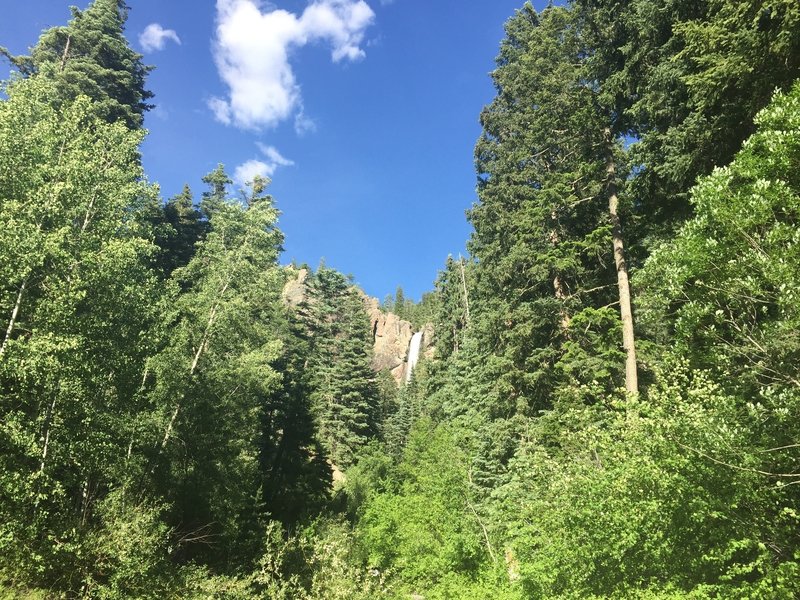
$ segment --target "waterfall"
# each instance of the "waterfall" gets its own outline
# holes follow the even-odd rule
[[[409,345],[407,363],[405,375],[405,380],[407,384],[410,381],[412,373],[418,362],[423,335],[423,331],[419,331],[414,333]]]

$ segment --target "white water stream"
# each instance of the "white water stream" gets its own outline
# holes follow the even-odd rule
[[[414,333],[410,342],[409,346],[407,363],[405,375],[405,380],[407,384],[411,379],[412,373],[418,362],[423,335],[423,331]]]

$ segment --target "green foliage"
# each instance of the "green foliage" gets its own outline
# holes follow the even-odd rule
[[[319,437],[331,461],[339,467],[351,464],[359,448],[378,433],[378,391],[371,365],[372,337],[366,312],[362,299],[344,275],[321,265],[309,282],[307,298],[301,308],[300,318],[309,341],[309,362],[312,409],[315,415]]]
[[[526,4],[508,22],[493,78],[497,91],[496,99],[481,112],[483,131],[475,149],[479,201],[468,214],[475,229],[468,245],[477,262],[470,286],[471,334],[488,353],[473,368],[491,381],[491,396],[483,399],[492,418],[508,418],[518,414],[533,414],[552,405],[552,398],[572,382],[563,376],[584,368],[587,364],[565,365],[580,345],[594,355],[596,364],[612,357],[616,362],[591,365],[596,372],[583,376],[603,381],[602,389],[611,390],[624,362],[607,349],[589,348],[594,339],[568,323],[584,309],[598,311],[614,302],[616,282],[608,204],[614,179],[608,175],[609,164],[620,163],[620,152],[607,137],[613,110],[603,105],[603,97],[589,73],[586,57],[592,53],[575,13],[564,7],[550,7],[539,14]],[[465,277],[449,266],[447,280],[451,288],[449,303],[453,306],[459,281]],[[458,331],[457,323],[445,330]]]
[[[484,552],[475,519],[469,514],[466,457],[456,445],[452,434],[445,428],[436,428],[428,421],[423,420],[414,428],[399,467],[399,489],[396,493],[390,490],[373,496],[359,524],[359,539],[369,557],[367,562],[381,570],[398,571],[403,580],[413,585],[431,586],[445,573],[470,573],[478,567]]]
[[[170,199],[165,205],[157,207],[151,220],[156,234],[155,241],[161,251],[156,263],[156,269],[161,272],[167,277],[177,268],[186,266],[194,255],[196,244],[204,238],[208,228],[208,222],[203,220],[201,212],[194,206],[192,193],[188,185],[184,185],[182,193]]]
[[[671,242],[654,253],[640,280],[648,291],[643,302],[643,316],[652,329],[675,340],[697,368],[711,368],[727,375],[730,387],[746,396],[761,395],[771,398],[796,386],[796,367],[799,349],[797,334],[800,318],[796,310],[800,281],[796,223],[800,208],[800,183],[794,166],[800,158],[800,87],[796,86],[789,95],[780,95],[755,119],[760,131],[750,138],[731,165],[717,170],[698,184],[692,194],[696,215]]]
[[[386,312],[390,312],[402,319],[410,322],[414,330],[419,330],[424,328],[428,324],[433,323],[438,309],[438,295],[434,292],[424,293],[419,303],[414,302],[412,299],[406,298],[401,286],[398,286],[395,296],[387,295],[381,304],[381,309]]]
[[[127,19],[128,8],[124,0],[95,0],[84,12],[72,6],[72,19],[67,26],[53,27],[44,31],[30,56],[13,57],[4,49],[0,49],[0,54],[4,55],[25,75],[35,74],[54,82],[50,102],[59,105],[72,102],[82,95],[91,98],[97,115],[108,122],[122,121],[131,129],[141,128],[144,112],[152,108],[147,102],[154,95],[144,88],[146,77],[151,68],[142,64],[142,56],[131,49],[124,35],[124,26]]]
[[[173,521],[189,552],[204,554],[210,549],[205,542],[214,539],[213,559],[224,563],[239,557],[256,543],[254,526],[260,511],[259,443],[262,436],[274,433],[261,430],[266,402],[280,387],[282,376],[273,366],[282,356],[283,344],[274,332],[283,277],[276,262],[283,235],[274,227],[278,214],[270,197],[254,186],[246,205],[233,201],[220,202],[211,215],[208,234],[187,266],[173,273],[177,283],[164,313],[165,345],[147,365],[152,373],[150,397],[158,412],[162,430],[144,444],[155,444],[158,453],[152,459],[158,489],[173,505]]]
[[[625,0],[574,0],[593,38],[592,72],[603,83],[609,104],[618,107],[616,130],[639,139],[632,152],[634,164],[642,165],[631,183],[641,217],[642,237],[664,239],[690,214],[689,193],[697,178],[730,161],[753,130],[753,117],[766,105],[776,87],[786,91],[800,74],[797,30],[800,25],[800,8],[791,0]]]
[[[472,259],[448,259],[433,291],[414,304],[399,289],[384,305],[419,328],[434,323],[436,354],[420,361],[411,381],[398,389],[390,374],[372,372],[372,338],[362,297],[347,277],[322,265],[305,283],[305,298],[297,307],[281,292],[294,271],[277,265],[283,239],[266,181],[258,178],[235,198],[222,164],[203,179],[209,187],[196,209],[189,189],[164,204],[145,181],[138,154],[147,69],[122,36],[127,8],[120,0],[97,0],[65,27],[46,30],[30,57],[7,57],[26,76],[6,85],[0,108],[0,583],[0,598],[186,598],[253,599],[492,598],[787,599],[800,597],[800,489],[798,485],[800,307],[800,95],[799,8],[788,0],[578,0],[537,13],[528,3],[509,20],[493,77],[498,97],[481,113],[482,134],[476,146],[479,202],[470,210]],[[639,394],[623,396],[620,302],[611,239],[620,240],[619,220],[607,207],[619,190],[634,257],[637,318],[646,369]]]
[[[147,332],[154,319],[158,296],[153,275],[147,268],[153,246],[138,235],[137,215],[153,190],[142,183],[137,148],[141,135],[121,125],[101,122],[87,98],[81,97],[71,104],[52,108],[53,83],[38,76],[8,86],[8,100],[0,103],[0,306],[4,317],[0,357],[0,444],[4,458],[0,492],[4,530],[2,568],[34,584],[42,579],[81,576],[73,566],[89,525],[93,522],[96,504],[115,483],[125,481],[128,468],[125,451],[137,428],[137,416],[144,407],[137,395],[145,355],[153,348]]]
[[[558,447],[569,452],[563,456],[535,437],[520,449],[512,462],[512,480],[499,490],[515,553],[521,564],[522,582],[529,594],[550,597],[634,597],[638,590],[709,597],[744,597],[752,589],[769,589],[778,572],[794,569],[791,554],[784,551],[795,544],[788,529],[783,529],[793,517],[794,505],[790,488],[771,485],[756,465],[763,459],[751,411],[742,411],[737,399],[726,394],[703,373],[689,371],[684,363],[672,363],[646,403],[612,402],[609,406],[581,409],[559,415]],[[785,580],[772,597],[790,597],[793,584]]]
[[[84,551],[91,557],[93,568],[83,583],[85,596],[111,599],[128,597],[145,598],[160,598],[171,587],[166,568],[171,547],[169,530],[163,519],[163,508],[146,504],[131,505],[123,490],[116,490],[104,499],[98,508],[100,524],[90,535]]]
[[[396,315],[401,318],[405,318],[406,310],[406,301],[402,287],[398,285],[395,295],[393,305],[393,309]]]
[[[445,360],[453,354],[458,352],[460,347],[463,343],[463,333],[469,323],[469,295],[474,292],[475,272],[475,262],[465,262],[461,257],[457,263],[452,257],[448,257],[444,269],[440,272],[436,282],[437,309],[431,322],[435,324],[437,352],[437,357]]]

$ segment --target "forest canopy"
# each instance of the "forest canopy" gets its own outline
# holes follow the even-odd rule
[[[470,211],[469,258],[447,259],[432,290],[416,303],[399,288],[379,306],[336,269],[281,264],[284,236],[267,178],[236,186],[222,164],[206,175],[198,198],[187,184],[179,195],[164,200],[142,167],[143,116],[150,108],[146,66],[124,37],[128,8],[123,0],[96,0],[66,25],[45,30],[28,57],[1,51],[13,66],[0,105],[0,598],[482,599],[565,598],[795,598],[800,596],[800,56],[800,4],[793,0],[572,0],[537,12],[529,2],[509,16],[491,77],[496,97],[479,112],[481,134],[475,146],[476,198]],[[379,365],[376,315],[416,335],[401,348],[402,378]]]

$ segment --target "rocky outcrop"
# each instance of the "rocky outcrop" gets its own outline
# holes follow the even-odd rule
[[[370,325],[374,342],[373,370],[378,371],[388,370],[398,384],[406,379],[408,352],[411,340],[415,332],[412,324],[392,313],[381,310],[377,299],[368,296],[361,292],[365,307],[370,319]],[[432,358],[435,350],[432,344],[434,331],[432,324],[426,324],[423,330],[423,337],[421,347],[421,355],[428,359]]]
[[[370,319],[370,325],[374,342],[373,348],[374,352],[372,367],[376,371],[388,370],[398,383],[404,378],[408,348],[414,332],[410,322],[400,319],[397,315],[381,310],[377,299],[363,295],[364,304]]]
[[[294,271],[294,276],[289,278],[284,286],[282,294],[283,299],[286,304],[293,307],[297,307],[304,300],[306,293],[306,283],[309,273],[307,269],[303,268]]]

